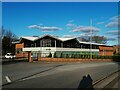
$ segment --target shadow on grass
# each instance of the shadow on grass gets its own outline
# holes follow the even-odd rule
[[[92,87],[93,80],[89,74],[87,76],[83,76],[83,77],[79,84],[78,89],[79,90],[87,90],[85,89],[90,90],[94,90],[93,85]]]

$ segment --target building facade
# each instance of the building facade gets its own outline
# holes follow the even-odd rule
[[[64,57],[72,57],[74,55],[88,55],[92,54],[93,55],[108,56],[112,56],[113,54],[113,48],[112,46],[108,46],[103,44],[93,43],[80,41],[78,38],[61,38],[50,35],[45,35],[41,37],[21,37],[20,40],[21,41],[15,42],[14,41],[16,53],[16,57],[28,57],[28,52],[32,52],[33,56],[36,57],[37,57],[37,53],[40,52],[42,58],[43,57],[47,57],[51,52],[52,56],[53,58],[55,53],[57,57],[60,57],[61,53],[62,53]]]

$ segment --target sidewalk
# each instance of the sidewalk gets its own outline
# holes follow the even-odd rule
[[[102,88],[100,89],[104,88],[102,89],[111,88],[115,88],[120,89],[120,71],[118,72],[116,72],[107,77],[104,78],[94,83],[93,87],[96,88]]]

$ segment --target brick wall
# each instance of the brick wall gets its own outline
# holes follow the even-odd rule
[[[107,46],[109,47],[105,46],[99,46],[99,55],[102,56],[113,56],[113,47],[111,46],[112,47]]]
[[[57,62],[89,62],[93,61],[96,62],[94,61],[107,62],[111,62],[113,60],[111,59],[91,59],[93,60],[87,59],[80,59],[66,58],[42,58],[38,61],[42,60],[41,61]]]
[[[120,46],[114,46],[113,45],[115,54],[120,54]]]
[[[17,50],[20,49],[24,48],[24,43],[18,43],[20,44],[16,44],[15,47],[16,53],[15,51],[16,57],[16,58],[23,57],[23,52],[19,53],[18,54]]]

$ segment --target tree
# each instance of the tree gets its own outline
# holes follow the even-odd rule
[[[13,34],[11,30],[4,29],[2,26],[2,38],[1,36],[2,42],[2,53],[3,55],[9,52],[14,53],[14,51],[15,51],[13,46],[12,43],[13,41],[17,41],[18,39],[18,38],[14,33]]]
[[[107,42],[107,38],[103,36],[92,36],[92,42],[103,44],[106,44]],[[90,37],[89,40],[90,42]]]

